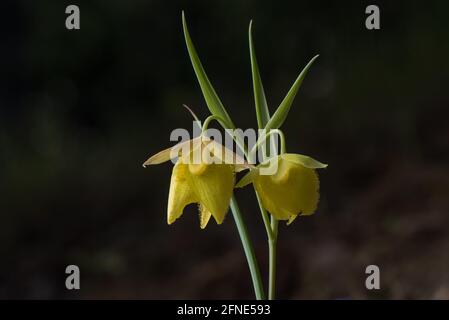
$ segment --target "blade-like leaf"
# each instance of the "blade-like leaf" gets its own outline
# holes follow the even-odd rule
[[[252,72],[253,86],[255,105],[258,127],[260,128],[264,128],[268,122],[270,118],[269,112],[268,108],[265,94],[262,82],[256,57],[252,34],[252,20],[249,25],[249,41],[251,64]]]
[[[183,11],[182,14],[182,20],[185,40],[190,58],[196,75],[202,91],[204,97],[207,105],[210,111],[213,115],[217,115],[225,119],[229,126],[234,127],[233,123],[217,94],[215,90],[209,80],[202,65],[190,36],[187,26],[185,16]]]
[[[309,69],[313,63],[318,57],[320,55],[315,55],[304,68],[299,75],[283,100],[276,111],[268,122],[265,128],[267,129],[274,129],[278,128],[282,125],[286,118],[295,97]]]

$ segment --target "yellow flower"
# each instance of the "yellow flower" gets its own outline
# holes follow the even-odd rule
[[[325,165],[307,156],[296,154],[283,154],[272,158],[252,170],[239,181],[236,187],[243,187],[252,182],[260,197],[263,206],[269,212],[278,220],[288,220],[287,224],[289,224],[299,215],[310,215],[314,213],[317,207],[319,196],[319,180],[317,175],[315,169],[328,167]],[[277,169],[272,175],[263,175],[262,168],[266,168],[277,164]]]
[[[222,223],[228,210],[233,191],[235,179],[234,172],[249,168],[248,164],[240,157],[225,147],[201,135],[200,137],[179,144],[171,148],[162,151],[148,159],[143,166],[163,163],[177,156],[178,158],[172,172],[168,201],[167,216],[167,223],[171,224],[182,215],[184,208],[188,205],[194,203],[199,204],[200,222],[200,227],[205,228],[212,215],[218,224]],[[197,155],[199,160],[195,161]],[[194,153],[199,150],[199,154]]]

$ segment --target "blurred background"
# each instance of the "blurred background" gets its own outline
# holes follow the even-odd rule
[[[209,77],[238,128],[256,127],[247,34],[251,18],[258,59],[270,109],[273,113],[301,69],[315,53],[321,54],[307,75],[283,127],[289,151],[306,154],[329,164],[328,169],[320,171],[321,201],[316,215],[297,219],[291,226],[280,225],[278,268],[278,297],[282,299],[384,299],[449,298],[449,40],[449,2],[354,1],[345,3],[318,1],[77,1],[40,1],[3,2],[1,10],[0,91],[0,298],[72,298],[175,299],[254,298],[248,268],[231,214],[220,227],[213,222],[204,230],[200,230],[196,205],[190,205],[175,225],[166,225],[166,208],[172,164],[167,164],[143,169],[141,164],[151,155],[172,144],[168,138],[173,128],[192,129],[191,117],[181,105],[188,104],[203,120],[208,114],[184,44],[180,12],[185,9],[190,32]],[[236,190],[265,279],[267,274],[267,240],[252,189]],[[73,263],[81,268],[81,290],[65,290],[65,267]],[[81,30],[70,31],[65,28],[65,7],[77,3],[81,12]],[[365,7],[377,3],[381,14],[381,30],[370,31],[365,28]],[[381,290],[365,290],[365,267],[371,264],[380,266]]]

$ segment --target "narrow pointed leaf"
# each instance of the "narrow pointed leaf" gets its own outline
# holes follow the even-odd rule
[[[264,128],[268,122],[270,118],[269,112],[268,108],[265,94],[262,82],[256,57],[252,34],[252,20],[249,26],[249,41],[251,64],[252,71],[253,87],[254,95],[256,112],[258,125],[259,128]]]
[[[282,125],[286,118],[296,95],[309,69],[313,63],[318,57],[320,55],[315,55],[304,68],[297,78],[289,91],[281,103],[276,111],[266,125],[266,129],[277,129]]]
[[[184,12],[182,12],[182,20],[185,39],[186,44],[191,61],[200,86],[207,105],[210,111],[213,115],[217,115],[225,119],[228,125],[234,127],[233,123],[216,92],[209,80],[198,56],[195,48],[190,36],[187,25],[185,17]]]

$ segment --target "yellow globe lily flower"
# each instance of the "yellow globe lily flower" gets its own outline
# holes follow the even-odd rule
[[[164,163],[174,157],[178,157],[172,173],[169,192],[167,214],[167,221],[170,225],[181,216],[185,207],[190,204],[195,203],[199,204],[200,222],[200,228],[205,228],[212,215],[218,224],[222,223],[228,210],[234,187],[235,177],[234,173],[250,167],[242,158],[223,146],[204,136],[201,136],[192,140],[186,141],[175,146],[162,151],[148,159],[142,166]],[[195,153],[200,148],[198,161],[194,161]]]
[[[285,153],[270,159],[252,170],[239,181],[236,187],[240,188],[252,183],[259,195],[263,206],[269,212],[278,220],[288,220],[287,224],[291,224],[298,215],[310,215],[314,213],[317,207],[319,196],[319,179],[314,169],[325,168],[328,166],[307,156],[296,154],[289,154]],[[271,175],[265,175],[261,174],[261,168],[267,167],[272,165],[277,165],[277,170]]]

